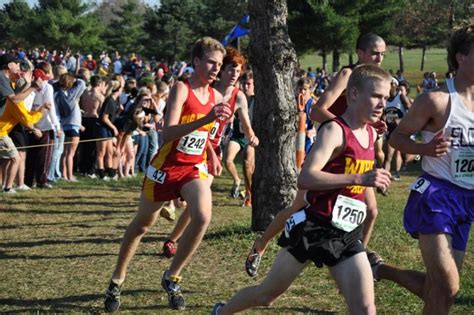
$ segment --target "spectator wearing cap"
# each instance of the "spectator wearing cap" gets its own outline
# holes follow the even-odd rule
[[[33,112],[45,104],[51,105],[50,108],[34,126],[41,131],[41,136],[34,135],[30,135],[30,145],[41,145],[43,146],[33,147],[28,150],[26,161],[26,165],[25,182],[26,186],[32,187],[35,180],[38,188],[51,188],[52,186],[47,182],[49,169],[52,155],[54,139],[55,135],[60,136],[61,132],[60,124],[57,117],[54,102],[54,92],[51,84],[45,83],[41,89],[36,92],[33,104]],[[46,62],[41,62],[33,73],[33,77],[40,78],[44,81],[49,81],[52,77],[52,68],[50,64]]]
[[[16,93],[13,89],[12,82],[16,82],[21,76],[21,73],[19,64],[19,60],[14,56],[10,54],[4,54],[0,56],[0,116],[3,111],[8,98],[13,104],[17,104],[22,101],[31,93],[38,87],[42,85],[41,80],[37,80],[33,83],[31,75],[24,76],[26,84],[22,90]]]

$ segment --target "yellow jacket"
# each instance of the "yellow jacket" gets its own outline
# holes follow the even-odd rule
[[[7,136],[10,131],[19,123],[25,126],[32,125],[39,121],[42,116],[42,112],[38,111],[39,112],[28,111],[25,106],[23,101],[15,105],[14,103],[7,99],[6,105],[4,113],[0,117],[0,137]]]

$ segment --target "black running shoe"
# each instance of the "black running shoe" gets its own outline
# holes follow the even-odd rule
[[[165,271],[162,278],[161,284],[164,290],[167,292],[169,305],[172,309],[179,310],[183,310],[185,307],[185,301],[183,295],[182,297],[181,288],[178,284],[181,280],[180,277],[173,276],[167,277],[167,271]]]
[[[104,302],[104,306],[105,310],[107,313],[111,313],[117,311],[119,308],[121,303],[120,300],[121,291],[120,286],[112,281],[111,281],[108,288],[106,292],[106,296]]]

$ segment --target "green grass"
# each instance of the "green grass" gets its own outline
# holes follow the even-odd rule
[[[0,195],[0,313],[55,313],[66,312],[97,313],[102,312],[104,293],[115,264],[121,238],[126,227],[134,216],[139,194],[139,179],[107,183],[86,179],[77,184],[63,183],[51,190],[37,190],[12,196]],[[214,206],[213,221],[204,241],[191,263],[185,270],[183,284],[188,305],[186,313],[208,314],[216,301],[229,299],[239,288],[259,283],[270,268],[278,248],[273,242],[263,259],[259,275],[256,279],[249,278],[244,271],[244,260],[256,235],[249,230],[250,210],[240,206],[240,201],[226,198],[231,186],[230,178],[226,175],[216,181],[214,188]],[[167,299],[160,287],[160,279],[163,271],[171,261],[157,255],[166,236],[172,230],[173,224],[159,218],[157,225],[144,238],[130,266],[128,276],[124,286],[122,311],[137,313],[175,313],[167,309]],[[402,177],[402,182],[393,182],[389,197],[378,197],[380,213],[370,247],[378,251],[386,261],[406,268],[423,269],[416,241],[405,233],[402,226],[402,212],[407,196],[407,185],[415,179],[416,172]],[[311,266],[304,271],[289,290],[270,309],[260,308],[252,310],[251,314],[298,313],[345,313],[344,301],[326,270]],[[392,283],[384,281],[375,284],[376,303],[380,313],[397,314],[420,313],[422,305],[419,299]],[[453,314],[468,314],[474,311],[474,275],[473,245],[470,241],[463,270],[460,294],[453,309]]]
[[[432,49],[427,49],[424,70],[420,70],[422,51],[421,49],[404,49],[404,62],[405,70],[404,74],[409,83],[414,87],[422,81],[424,72],[431,71],[435,71],[438,75],[438,80],[443,81],[445,73],[448,71],[447,60],[447,53],[445,48],[430,48]],[[399,68],[399,62],[398,47],[393,46],[389,46],[384,60],[382,65],[385,70],[393,69],[394,74]],[[301,67],[306,70],[309,66],[315,69],[318,67],[322,67],[322,58],[318,54],[315,53],[302,56],[300,58]],[[341,66],[349,64],[347,54],[343,54],[340,60]],[[328,55],[328,72],[332,72],[332,55]],[[356,61],[357,57],[354,53],[354,62]],[[411,95],[415,95],[415,91],[413,91]]]

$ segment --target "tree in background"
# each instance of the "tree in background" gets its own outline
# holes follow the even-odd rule
[[[121,4],[112,6],[112,12],[113,14],[109,23],[106,27],[103,37],[109,51],[119,51],[123,54],[128,54],[133,53],[142,54],[145,50],[149,36],[144,29],[146,7],[138,0],[128,0]]]
[[[97,16],[96,12],[90,11],[91,5],[80,0],[58,1],[60,0],[40,0],[37,7],[32,11],[34,12],[29,26],[31,31],[28,37],[30,44],[51,49],[68,48],[88,52],[96,52],[106,47],[101,37],[104,29]]]
[[[256,149],[256,165],[253,180],[253,187],[252,229],[256,231],[264,230],[278,211],[291,203],[294,198],[296,191],[295,143],[297,110],[292,83],[292,79],[296,64],[296,53],[288,35],[287,18],[288,13],[286,0],[251,0],[249,4],[249,9],[251,29],[249,50],[253,68],[255,81],[256,103],[254,111],[255,131],[260,140],[260,145]]]
[[[333,71],[337,71],[339,67],[339,57],[342,52],[350,52],[354,45],[357,37],[359,33],[358,29],[359,13],[364,1],[336,0],[328,0],[324,1],[314,0],[298,0],[289,2],[289,8],[290,12],[289,25],[290,36],[295,42],[295,47],[299,54],[312,50],[320,52],[324,61],[327,54],[333,52]],[[325,61],[322,68],[326,68]]]
[[[0,46],[11,47],[27,47],[29,44],[27,38],[29,30],[30,32],[29,25],[30,18],[32,11],[25,0],[14,0],[9,3],[5,4],[0,12],[0,33],[2,38]]]

